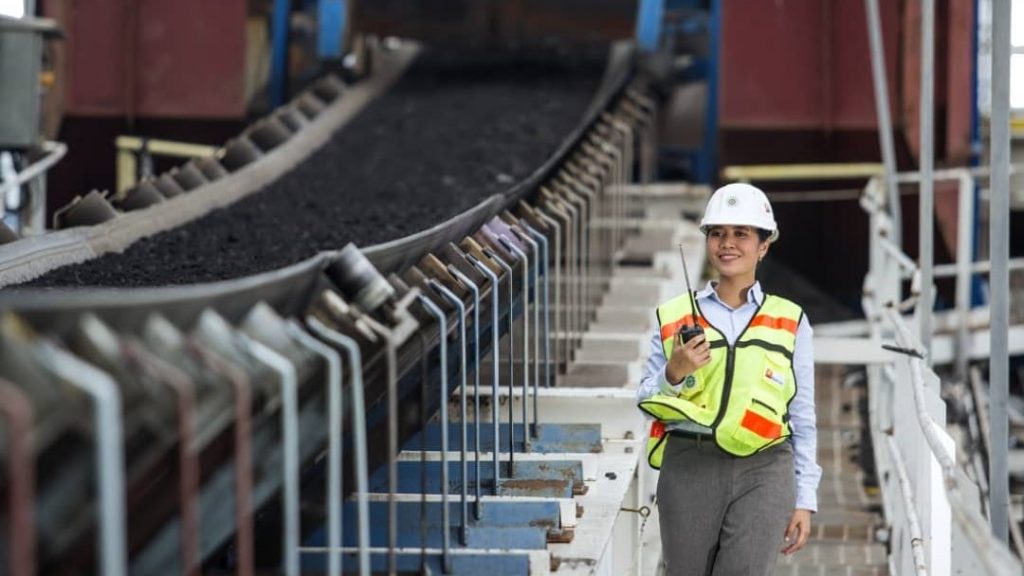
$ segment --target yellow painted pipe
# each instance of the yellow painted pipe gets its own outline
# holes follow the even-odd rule
[[[845,179],[868,178],[884,174],[884,165],[880,163],[825,163],[821,164],[783,164],[728,166],[722,170],[722,176],[725,180],[749,182],[754,181],[808,180]]]
[[[146,139],[130,136],[119,136],[116,140],[116,149],[136,152],[145,151],[153,155],[189,158],[212,156],[217,152],[218,147],[208,145],[153,139]]]
[[[137,152],[145,152],[152,155],[185,158],[194,158],[214,156],[219,148],[214,146],[155,139],[147,139],[131,136],[118,136],[114,142],[118,152],[116,162],[117,188],[116,195],[120,199],[128,189],[135,185],[137,178]]]

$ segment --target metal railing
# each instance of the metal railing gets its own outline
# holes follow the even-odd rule
[[[12,178],[5,180],[4,174],[0,174],[0,222],[8,211],[15,215],[14,231],[21,236],[43,234],[46,227],[46,173],[67,154],[67,146],[60,142],[47,141],[40,146],[41,156],[22,170],[14,174]],[[30,189],[27,197],[21,193],[21,186],[26,186]]]
[[[115,146],[117,150],[116,169],[116,175],[117,179],[116,190],[118,194],[122,194],[137,183],[140,175],[139,165],[141,160],[143,175],[148,176],[152,175],[152,156],[163,156],[177,158],[190,159],[206,157],[212,157],[218,152],[219,148],[215,146],[156,139],[151,139],[129,136],[118,136],[115,141]]]
[[[924,346],[902,313],[912,311],[911,323],[919,329],[921,317],[932,314],[931,306],[922,304],[922,275],[917,265],[892,238],[894,223],[886,208],[882,182],[874,177],[868,184],[860,203],[869,216],[869,271],[865,280],[862,304],[869,324],[871,337],[881,345],[884,340],[894,339],[905,360],[868,368],[870,433],[875,450],[876,469],[880,480],[886,517],[893,529],[890,563],[894,573],[943,575],[956,573],[985,574],[1021,574],[1021,563],[1003,543],[993,537],[980,509],[980,499],[969,493],[974,488],[957,466],[953,440],[945,429],[946,407],[940,395],[940,379],[930,368]],[[973,222],[974,177],[967,169],[948,173],[960,181],[961,209],[956,268],[957,306],[962,315],[956,366],[966,372],[968,354],[967,321],[970,310],[970,280],[975,268],[971,258],[970,227]],[[910,279],[910,292],[904,298],[903,281]],[[914,418],[901,417],[913,412]]]

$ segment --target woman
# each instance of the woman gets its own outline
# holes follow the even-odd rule
[[[802,548],[808,538],[821,470],[817,464],[812,331],[798,304],[763,292],[756,278],[756,267],[779,234],[770,203],[762,191],[748,184],[731,184],[714,191],[699,227],[706,237],[707,258],[719,276],[693,295],[684,293],[657,307],[658,329],[651,339],[651,352],[638,393],[639,408],[655,418],[648,447],[648,462],[661,470],[657,490],[664,561],[669,575],[728,576],[771,575],[780,549],[788,555]],[[683,341],[683,328],[701,327],[704,331]]]

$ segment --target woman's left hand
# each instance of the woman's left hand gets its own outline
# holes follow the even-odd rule
[[[807,541],[810,533],[811,523],[811,511],[802,509],[795,509],[786,530],[785,538],[786,545],[781,552],[786,555],[792,554],[803,548]]]

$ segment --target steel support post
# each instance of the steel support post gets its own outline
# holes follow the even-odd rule
[[[1009,95],[1011,42],[1010,35],[1011,9],[1010,0],[992,0],[992,64],[991,159],[990,202],[989,207],[991,272],[990,277],[991,295],[990,418],[991,444],[990,465],[990,507],[993,536],[1004,543],[1008,543],[1009,505],[1008,446],[1009,440],[1007,405],[1009,397],[1009,367],[1008,344],[1009,322],[1009,185],[1010,139]]]
[[[885,184],[889,208],[889,213],[893,220],[893,241],[902,248],[902,222],[900,196],[896,175],[896,164],[893,139],[887,76],[885,64],[885,55],[878,4],[878,0],[865,0],[869,37],[875,103],[881,153],[885,169]]]
[[[920,161],[921,179],[920,183],[919,238],[919,265],[921,272],[921,287],[920,300],[917,308],[921,342],[925,349],[926,363],[931,364],[931,348],[933,320],[932,315],[934,303],[933,267],[934,161],[934,36],[935,0],[921,0],[921,72],[920,119]]]

